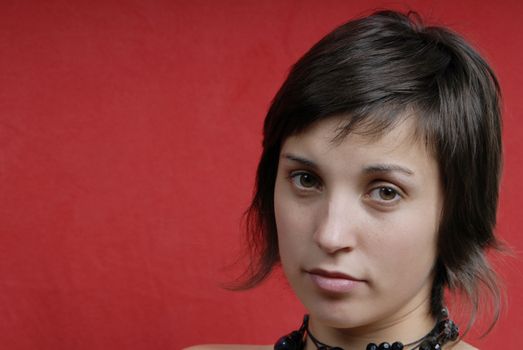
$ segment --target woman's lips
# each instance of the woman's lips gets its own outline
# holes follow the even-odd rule
[[[328,292],[339,293],[346,293],[351,291],[359,285],[364,282],[349,275],[343,273],[337,272],[332,272],[324,270],[318,269],[307,271],[314,285],[320,289]]]

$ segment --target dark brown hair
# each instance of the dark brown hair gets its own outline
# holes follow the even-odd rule
[[[287,78],[273,100],[264,123],[263,152],[258,166],[254,197],[247,213],[248,231],[253,257],[245,279],[239,289],[251,288],[265,279],[279,260],[273,201],[274,189],[280,149],[287,137],[305,130],[315,122],[334,116],[346,115],[346,123],[342,133],[361,131],[374,135],[383,134],[407,114],[415,116],[418,131],[438,162],[444,190],[444,202],[438,237],[438,259],[436,263],[431,299],[431,311],[434,316],[441,311],[444,289],[465,295],[472,305],[472,321],[478,308],[482,289],[489,292],[495,305],[494,323],[499,312],[499,291],[495,275],[485,256],[486,250],[499,247],[493,232],[496,220],[501,161],[500,89],[494,73],[485,61],[462,37],[443,27],[425,26],[416,13],[404,14],[392,11],[378,11],[369,16],[347,22],[334,30],[312,47],[292,68]]]

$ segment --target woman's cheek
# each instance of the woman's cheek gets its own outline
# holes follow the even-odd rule
[[[393,280],[399,284],[408,284],[422,282],[431,273],[435,260],[435,248],[434,237],[435,233],[431,225],[409,225],[417,220],[416,219],[400,217],[397,223],[393,224],[389,222],[389,230],[379,232],[382,237],[377,247],[382,247],[382,249],[369,249],[373,252],[371,260],[377,264],[376,269],[381,271],[382,281]],[[409,223],[408,226],[403,223]]]
[[[302,205],[290,196],[286,195],[277,195],[275,198],[275,213],[280,255],[283,264],[297,266],[303,263],[302,258],[307,255],[307,251],[308,244],[311,240],[311,230],[314,225],[312,216],[307,207]]]

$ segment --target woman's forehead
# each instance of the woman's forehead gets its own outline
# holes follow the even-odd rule
[[[347,118],[343,116],[337,116],[318,121],[299,133],[290,136],[283,142],[282,151],[287,145],[294,144],[299,144],[303,146],[313,147],[319,147],[331,149],[349,142],[354,146],[364,147],[377,146],[386,149],[392,149],[398,147],[406,147],[423,148],[426,152],[426,144],[420,134],[416,119],[411,117],[406,117],[400,118],[388,126],[377,131],[367,124],[361,124],[347,131]]]

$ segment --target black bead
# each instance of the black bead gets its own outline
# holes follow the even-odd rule
[[[294,350],[296,349],[294,345],[289,342],[289,337],[285,336],[283,336],[276,342],[274,346],[274,350]]]
[[[378,350],[378,346],[374,343],[369,343],[366,348],[366,350]]]
[[[438,333],[446,332],[450,329],[449,328],[448,320],[444,320],[439,322],[438,323],[435,329],[437,334]]]
[[[394,342],[391,347],[391,350],[403,350],[404,346],[402,343],[397,341],[398,342]]]
[[[441,345],[439,343],[435,343],[437,344],[434,344],[432,349],[435,350],[441,350]]]
[[[380,350],[389,350],[391,349],[391,345],[389,343],[385,342],[384,342],[380,344],[378,348]]]
[[[457,325],[453,322],[451,320],[451,327],[450,325],[451,330],[450,335],[450,340],[454,341],[458,338],[459,334],[459,329]]]
[[[430,342],[426,340],[422,342],[419,347],[419,350],[432,350],[432,346]]]
[[[274,350],[298,350],[301,348],[302,344],[302,334],[296,331],[295,331],[290,334],[282,337],[276,342],[274,346]]]

